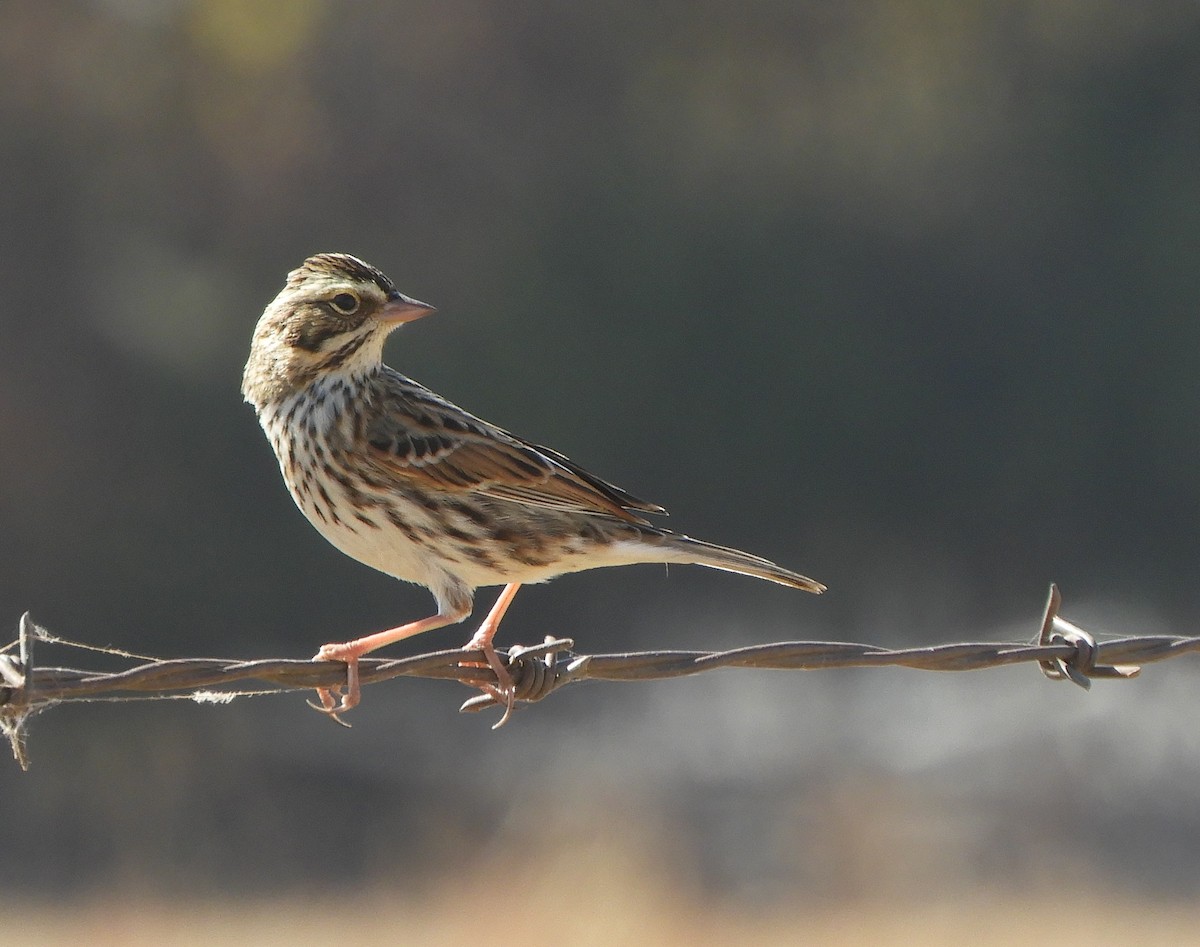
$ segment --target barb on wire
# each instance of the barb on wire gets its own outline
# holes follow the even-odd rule
[[[1200,651],[1200,637],[1141,636],[1098,642],[1088,632],[1058,616],[1062,596],[1052,584],[1037,643],[966,643],[902,649],[838,642],[787,642],[749,646],[720,652],[676,650],[594,655],[576,655],[573,640],[548,638],[540,646],[511,648],[504,656],[515,684],[517,704],[538,702],[566,684],[584,680],[637,681],[680,677],[727,667],[789,670],[893,666],[936,671],[965,671],[1035,662],[1050,680],[1070,680],[1087,690],[1094,678],[1133,678],[1142,664]],[[20,622],[19,657],[0,652],[0,724],[19,763],[25,768],[24,724],[33,713],[66,701],[182,698],[206,702],[223,702],[238,697],[338,686],[346,679],[342,663],[301,660],[148,659],[115,649],[95,649],[143,662],[119,671],[105,672],[34,665],[32,653],[34,639],[73,645],[38,628],[26,613]],[[480,653],[453,649],[398,659],[360,659],[360,681],[363,686],[402,676],[453,680],[484,691],[462,704],[461,711],[474,712],[499,704],[496,677]]]

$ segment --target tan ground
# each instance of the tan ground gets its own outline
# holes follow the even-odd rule
[[[0,926],[7,941],[29,947],[72,944],[173,947],[186,945],[397,944],[442,945],[476,944],[653,945],[859,945],[868,944],[987,947],[995,945],[1052,943],[1059,947],[1145,944],[1200,945],[1200,904],[1125,900],[1114,896],[1046,893],[1028,898],[981,895],[940,900],[937,891],[918,901],[755,907],[706,899],[632,863],[601,866],[589,880],[557,877],[553,871],[490,872],[461,887],[448,885],[424,893],[380,890],[343,901],[320,897],[246,901],[168,902],[121,894],[80,904],[0,902]]]

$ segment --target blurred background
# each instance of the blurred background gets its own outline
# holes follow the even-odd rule
[[[211,0],[6,0],[0,7],[0,616],[12,630],[24,609],[60,636],[164,656],[307,657],[319,646],[429,614],[431,598],[340,556],[295,511],[238,383],[253,324],[290,269],[314,251],[345,250],[373,262],[440,313],[390,340],[390,363],[474,411],[670,508],[675,528],[766,555],[830,585],[821,599],[705,569],[637,567],[571,576],[521,593],[500,634],[506,644],[569,634],[583,652],[830,638],[890,646],[1034,637],[1049,581],[1063,586],[1064,615],[1098,634],[1196,633],[1199,509],[1200,7],[1190,2],[674,2]],[[1195,935],[1200,877],[1200,741],[1196,663],[1185,658],[1088,692],[1045,681],[1033,667],[950,675],[898,670],[806,673],[727,671],[682,681],[571,687],[491,733],[488,719],[454,712],[468,691],[451,683],[399,681],[371,688],[344,731],[287,695],[206,708],[185,703],[81,704],[56,708],[31,721],[31,772],[0,764],[0,846],[9,856],[0,909],[32,939],[197,943],[234,930],[284,938],[290,925],[446,942],[550,923],[566,942],[789,942],[803,924],[814,941],[1017,939],[1078,908],[1054,933],[1061,943]],[[413,641],[410,653],[458,645],[465,626]],[[42,662],[96,666],[100,659],[43,646]]]

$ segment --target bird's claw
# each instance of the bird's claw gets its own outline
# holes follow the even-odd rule
[[[482,653],[487,665],[496,676],[496,684],[484,683],[475,685],[482,691],[482,696],[490,697],[496,704],[504,706],[505,710],[499,721],[492,726],[493,731],[504,725],[510,718],[515,707],[516,689],[514,680],[509,670],[496,651],[490,640],[475,637],[461,649],[468,652],[476,651]],[[463,662],[461,666],[476,667],[485,666],[479,662]]]
[[[320,700],[320,706],[310,700],[306,702],[310,707],[328,716],[343,727],[349,728],[352,726],[341,719],[340,714],[352,709],[360,703],[361,693],[358,669],[358,655],[346,652],[335,645],[324,645],[314,657],[312,661],[340,661],[346,663],[346,692],[342,693],[340,687],[330,688],[317,688],[317,694]]]
[[[306,700],[306,704],[311,708],[326,715],[336,723],[348,729],[353,727],[339,716],[346,708],[339,706],[333,706],[334,702],[332,692],[324,689],[319,689],[318,693],[321,697],[322,702],[320,705],[311,700]],[[328,699],[328,706],[325,704]]]

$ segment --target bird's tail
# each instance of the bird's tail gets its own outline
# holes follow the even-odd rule
[[[810,578],[782,567],[764,558],[732,548],[720,546],[677,534],[669,534],[666,538],[669,546],[680,555],[677,561],[684,562],[756,577],[783,585],[817,594],[826,591],[826,586]]]

